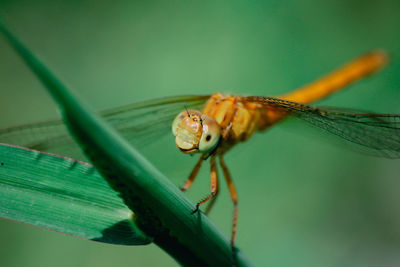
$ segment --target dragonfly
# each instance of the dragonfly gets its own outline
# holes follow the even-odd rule
[[[203,162],[209,159],[210,167],[210,192],[207,197],[198,202],[193,213],[198,211],[201,205],[208,203],[205,213],[209,212],[213,206],[218,195],[218,162],[225,179],[233,202],[233,216],[232,220],[231,245],[234,249],[238,216],[238,198],[231,174],[223,157],[235,145],[246,142],[255,132],[262,132],[288,117],[294,117],[346,141],[365,148],[374,155],[389,158],[400,158],[400,115],[392,114],[381,114],[351,109],[315,107],[308,105],[338,91],[354,82],[370,75],[382,68],[387,63],[387,57],[384,51],[372,51],[357,58],[327,75],[311,83],[284,95],[276,97],[231,95],[222,93],[217,93],[210,95],[195,95],[166,97],[132,104],[104,111],[99,114],[131,143],[138,147],[143,147],[172,130],[178,150],[186,154],[201,154],[198,160],[181,189],[183,192],[190,188],[198,174]],[[79,159],[85,159],[79,147],[68,133],[66,128],[61,120],[50,121],[11,127],[0,130],[0,142],[12,144]]]

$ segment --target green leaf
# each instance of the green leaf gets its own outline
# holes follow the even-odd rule
[[[59,105],[66,123],[71,133],[80,144],[85,153],[99,171],[115,190],[119,191],[125,203],[136,215],[135,222],[145,234],[153,238],[155,243],[172,256],[183,265],[198,266],[231,266],[236,262],[236,266],[245,266],[249,264],[239,250],[233,258],[230,242],[201,211],[193,214],[194,206],[179,189],[175,186],[113,129],[84,104],[56,78],[50,73],[44,65],[40,62],[8,31],[4,27],[0,27],[1,30],[18,53],[42,82]]]
[[[107,243],[129,245],[138,245],[147,244],[151,241],[131,222],[132,212],[127,208],[114,190],[112,190],[92,165],[67,158],[9,145],[0,144],[0,197],[1,201],[0,216],[6,218],[79,237]]]

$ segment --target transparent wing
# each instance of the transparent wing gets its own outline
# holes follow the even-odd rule
[[[262,104],[265,108],[275,110],[278,112],[282,112],[282,116],[289,115],[297,117],[309,123],[330,133],[340,137],[348,141],[367,148],[369,153],[378,156],[390,158],[400,158],[400,115],[370,113],[363,111],[349,110],[337,108],[315,108],[307,105],[280,99],[268,97],[245,97],[244,100]]]
[[[100,113],[100,115],[121,133],[129,142],[138,147],[142,147],[149,143],[154,142],[159,137],[166,134],[171,129],[172,121],[177,114],[186,108],[197,109],[201,108],[210,96],[177,96],[151,100],[111,109]],[[50,121],[13,127],[0,130],[0,142],[5,143],[12,144],[71,157],[77,159],[85,159],[80,149],[68,132],[64,124],[61,120]]]

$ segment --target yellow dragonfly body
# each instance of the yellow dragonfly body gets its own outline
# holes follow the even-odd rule
[[[269,97],[248,97],[218,93],[211,95],[201,111],[191,110],[183,110],[176,118],[173,123],[173,132],[176,138],[176,145],[182,152],[190,154],[195,153],[202,154],[181,190],[186,191],[192,184],[197,175],[203,161],[210,157],[211,194],[198,202],[195,211],[199,210],[199,206],[211,200],[205,212],[209,212],[215,201],[218,193],[218,174],[216,164],[217,156],[234,204],[234,209],[231,245],[234,246],[238,213],[238,202],[237,193],[227,166],[222,156],[235,145],[245,141],[258,131],[264,131],[285,117],[291,115],[300,117],[321,128],[330,127],[326,130],[356,143],[374,148],[385,150],[385,146],[379,147],[384,138],[378,136],[362,139],[361,135],[375,135],[374,131],[383,130],[387,127],[394,127],[396,131],[389,131],[389,135],[399,134],[395,120],[391,121],[387,119],[396,119],[398,115],[351,113],[343,113],[310,107],[306,104],[316,101],[327,96],[353,82],[374,72],[383,66],[386,61],[386,54],[378,51],[366,54],[356,59],[345,66],[321,79],[290,93],[277,98]],[[348,120],[349,125],[343,125],[339,118]],[[372,126],[372,132],[362,128],[368,125]],[[358,122],[362,127],[358,129],[353,129]]]

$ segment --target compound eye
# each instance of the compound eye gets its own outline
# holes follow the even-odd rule
[[[181,112],[181,113],[177,115],[172,124],[172,131],[173,135],[175,135],[176,136],[178,128],[179,128],[179,125],[186,116],[187,116],[187,113],[188,112],[185,111]]]
[[[202,115],[202,125],[203,123],[202,135],[199,144],[199,152],[205,153],[206,152],[211,152],[217,146],[221,135],[221,131],[220,127],[213,118],[210,117],[206,115]]]

